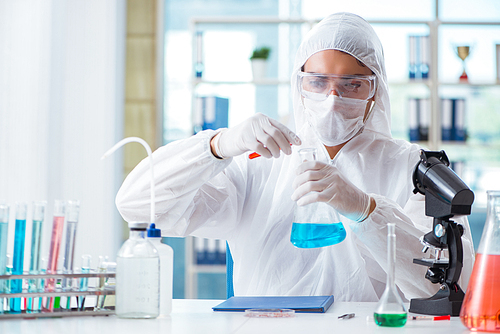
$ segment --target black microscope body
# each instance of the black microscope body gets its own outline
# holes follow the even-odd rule
[[[463,265],[463,249],[461,237],[464,231],[463,227],[449,219],[456,215],[469,215],[474,198],[474,194],[469,188],[449,167],[449,161],[444,151],[427,151],[421,150],[420,161],[416,166],[413,175],[414,193],[418,192],[425,195],[425,215],[434,217],[433,230],[422,237],[421,241],[424,246],[423,253],[430,247],[435,247],[438,255],[433,259],[414,259],[413,263],[429,267],[425,277],[435,284],[441,284],[439,291],[434,296],[427,298],[415,298],[410,301],[410,312],[433,315],[445,315],[458,316],[464,297],[464,292],[458,284]],[[439,256],[444,249],[448,250],[449,259],[440,259]]]

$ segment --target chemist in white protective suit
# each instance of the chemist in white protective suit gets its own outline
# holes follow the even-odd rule
[[[387,223],[396,223],[397,241],[396,284],[406,299],[432,296],[439,288],[424,278],[426,267],[413,264],[412,260],[423,256],[419,237],[432,230],[432,218],[424,216],[424,195],[412,193],[412,172],[419,159],[419,146],[391,138],[388,88],[382,45],[373,29],[364,19],[349,13],[337,13],[324,18],[305,38],[298,50],[291,78],[296,134],[280,123],[261,114],[256,114],[237,126],[219,131],[205,130],[191,137],[168,144],[154,152],[156,187],[156,221],[164,236],[195,236],[228,240],[234,261],[234,295],[333,295],[337,301],[377,301],[385,288],[387,261]],[[347,239],[336,245],[322,248],[300,249],[293,246],[290,237],[295,205],[307,204],[312,201],[326,202],[336,210],[347,231]],[[115,202],[126,221],[149,220],[149,162],[146,158],[126,177]],[[459,284],[465,290],[473,266],[473,244],[466,216],[454,220],[463,225],[464,266]],[[319,161],[301,163],[298,156],[298,148],[317,146]],[[247,155],[254,150],[263,157],[250,160]],[[303,196],[311,190],[317,191],[316,196]]]

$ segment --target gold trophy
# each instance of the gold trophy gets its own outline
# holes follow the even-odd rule
[[[456,46],[456,52],[458,56],[462,61],[463,65],[463,71],[459,79],[462,82],[468,82],[468,78],[467,74],[465,70],[465,59],[469,56],[470,52],[470,46]]]

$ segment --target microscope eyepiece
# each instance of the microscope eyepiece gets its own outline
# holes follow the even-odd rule
[[[418,192],[426,196],[426,215],[438,218],[449,218],[455,215],[469,215],[471,211],[471,207],[474,200],[474,194],[455,172],[449,168],[449,160],[444,151],[427,151],[421,150],[420,161],[416,166],[413,175],[414,193]]]

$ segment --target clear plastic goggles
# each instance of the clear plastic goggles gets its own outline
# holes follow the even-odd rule
[[[362,76],[343,76],[331,74],[325,74],[298,72],[298,82],[300,94],[306,98],[313,100],[320,101],[326,100],[331,93],[334,92],[341,98],[350,98],[354,99],[367,100],[374,96],[377,82],[376,79],[376,75]]]

